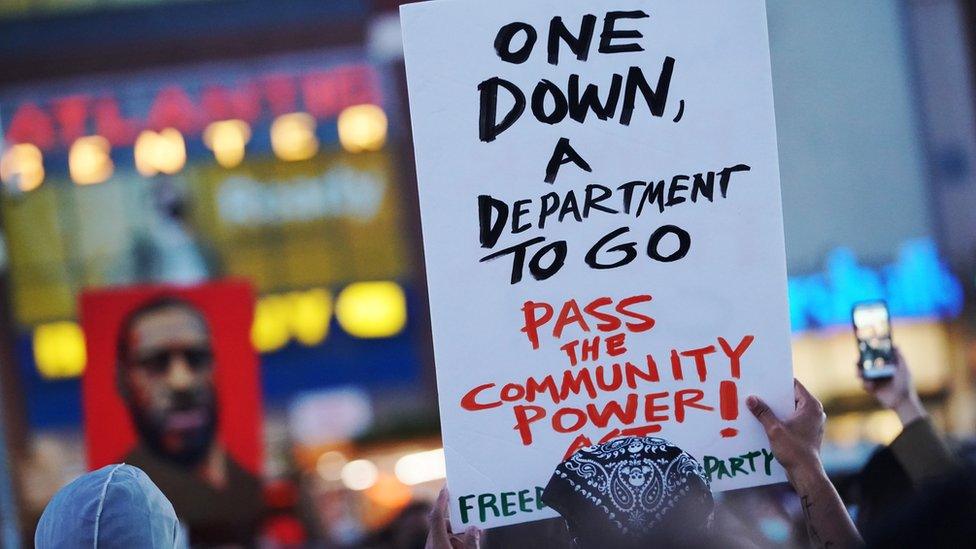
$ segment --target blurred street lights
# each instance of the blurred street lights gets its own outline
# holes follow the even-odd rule
[[[69,172],[72,179],[77,185],[88,185],[101,183],[111,177],[114,172],[114,164],[110,156],[111,146],[109,142],[105,137],[94,135],[76,139],[69,150]]]
[[[23,193],[38,188],[43,182],[45,174],[43,163],[43,155],[38,147],[29,143],[22,143],[13,145],[6,149],[0,157],[0,180],[14,186]]]
[[[381,107],[369,104],[348,107],[340,113],[337,123],[339,139],[342,146],[346,151],[354,153],[380,150],[385,145],[388,128],[388,121],[385,113]]]
[[[134,150],[135,165],[139,173],[147,177],[162,173],[171,175],[177,173],[184,167],[186,160],[186,147],[182,134],[174,128],[166,128],[158,132],[147,130],[141,132],[135,141]]]
[[[236,119],[213,122],[206,127],[203,134],[203,142],[213,153],[217,163],[226,168],[233,168],[240,164],[245,156],[245,148],[251,137],[251,128],[245,121]]]
[[[315,133],[316,129],[316,120],[308,113],[297,112],[279,116],[273,121],[270,131],[272,149],[278,158],[285,161],[297,161],[309,159],[319,151],[319,141]]]

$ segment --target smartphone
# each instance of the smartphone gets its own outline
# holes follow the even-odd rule
[[[864,379],[880,379],[889,378],[894,375],[896,362],[892,341],[890,320],[888,308],[884,301],[869,301],[855,304],[852,310],[852,321],[860,355],[859,364]]]

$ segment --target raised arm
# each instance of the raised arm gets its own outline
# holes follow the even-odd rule
[[[896,366],[894,374],[891,378],[883,380],[861,380],[865,391],[873,395],[882,407],[894,411],[902,423],[903,431],[890,445],[891,450],[914,484],[917,488],[933,480],[947,476],[958,470],[959,466],[958,459],[945,443],[932,424],[921,402],[905,360],[900,352],[896,352]]]
[[[800,497],[811,543],[816,548],[838,548],[861,547],[863,543],[835,488],[830,482],[823,468],[820,453],[825,415],[821,403],[806,390],[800,382],[794,381],[796,410],[786,419],[777,418],[767,404],[757,397],[751,395],[747,400],[747,406],[762,425],[768,437],[773,454],[786,470],[789,481]]]

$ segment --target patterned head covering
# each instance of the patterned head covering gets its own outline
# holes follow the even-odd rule
[[[557,467],[543,494],[543,501],[562,515],[579,545],[583,547],[617,547],[639,544],[667,545],[669,541],[676,543],[704,534],[710,522],[713,503],[708,481],[700,464],[686,452],[662,439],[649,437],[625,437],[582,449]]]

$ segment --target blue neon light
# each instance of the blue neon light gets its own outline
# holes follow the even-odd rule
[[[875,269],[859,265],[853,252],[846,248],[838,248],[829,253],[826,260],[826,271],[821,274],[791,277],[789,281],[790,313],[793,332],[815,328],[849,324],[852,305],[861,300],[886,299],[893,318],[953,318],[959,314],[963,305],[963,291],[961,282],[955,277],[941,258],[933,241],[928,238],[906,241],[901,247],[895,263]]]

